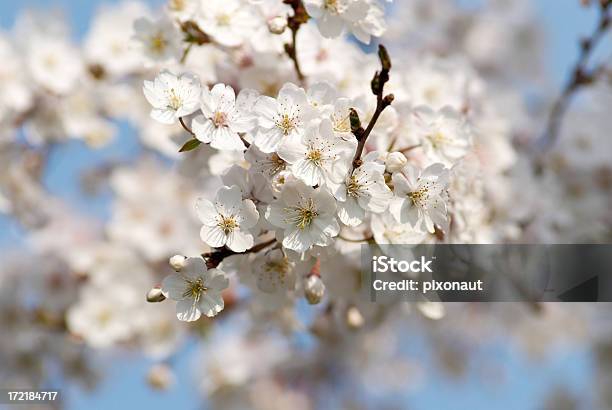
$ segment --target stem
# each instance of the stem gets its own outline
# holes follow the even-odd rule
[[[397,150],[398,152],[405,153],[417,148],[421,147],[421,144],[414,144],[416,145],[409,146],[402,149]]]
[[[570,76],[558,99],[554,103],[550,113],[545,131],[538,141],[538,147],[541,155],[551,148],[558,139],[564,116],[575,93],[582,87],[593,83],[598,75],[605,71],[598,68],[590,72],[586,68],[594,49],[602,39],[610,26],[610,6],[612,2],[601,3],[600,10],[600,16],[595,29],[591,36],[583,40],[580,45],[580,54],[573,68]]]
[[[194,43],[189,43],[189,44],[185,49],[180,60],[180,64],[184,64],[192,47]]]
[[[297,55],[296,43],[297,33],[299,29],[299,25],[295,28],[291,28],[292,34],[292,41],[290,45],[287,45],[286,49],[287,53],[293,62],[293,63],[298,79],[301,84],[304,84],[305,78],[304,74],[302,73]]]
[[[299,82],[303,85],[305,81],[305,77],[301,70],[301,69],[297,55],[297,34],[302,24],[306,23],[310,18],[301,0],[284,0],[284,3],[290,5],[294,11],[293,16],[290,16],[287,21],[288,27],[291,31],[291,43],[285,44],[285,52],[293,62],[293,63]]]
[[[194,132],[188,127],[184,121],[183,117],[179,117],[179,121],[183,129],[187,131],[192,137],[196,138],[196,136]]]

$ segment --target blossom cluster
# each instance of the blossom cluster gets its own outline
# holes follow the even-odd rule
[[[361,158],[360,135],[354,123],[368,118],[368,110],[357,110],[358,102],[341,94],[329,82],[316,82],[305,89],[293,83],[286,83],[275,96],[260,95],[257,90],[243,89],[237,94],[231,86],[220,83],[209,88],[201,84],[196,76],[190,73],[176,74],[164,70],[152,81],[145,81],[143,91],[152,108],[150,116],[163,124],[180,124],[194,136],[193,142],[208,144],[219,151],[233,151],[245,156],[240,165],[231,166],[221,177],[225,185],[219,188],[213,199],[200,198],[195,206],[202,225],[201,240],[212,248],[226,248],[238,254],[248,252],[255,245],[255,239],[273,232],[283,259],[265,267],[269,281],[277,282],[290,273],[292,262],[315,260],[336,242],[342,232],[365,227],[372,232],[376,243],[422,243],[431,235],[449,233],[449,187],[452,169],[472,148],[472,134],[466,117],[449,105],[435,110],[426,106],[417,106],[412,111],[413,136],[423,154],[418,164],[410,163],[401,151],[372,150]],[[387,115],[398,116],[391,105],[393,95],[382,96],[385,79],[380,84],[378,105],[368,127],[372,131],[378,117],[388,107]],[[194,281],[187,275],[184,279],[185,290],[170,296],[184,303],[185,298],[200,303],[200,292],[193,291]],[[382,73],[388,76],[390,61],[385,49],[381,48]],[[178,317],[194,319],[200,315],[185,314],[186,305],[179,304]],[[271,284],[258,281],[259,291],[274,288]],[[204,307],[208,315],[215,315],[223,304],[218,302],[217,310]],[[389,235],[391,229],[403,232],[401,238]],[[184,120],[191,115],[191,128]],[[173,293],[163,285],[164,293]],[[287,287],[283,293],[296,291]]]
[[[161,361],[168,358],[188,335],[203,335],[230,317],[245,331],[211,344],[202,389],[222,396],[226,386],[247,386],[255,378],[276,396],[276,369],[291,379],[286,365],[295,355],[288,343],[257,331],[270,325],[286,335],[307,331],[321,342],[320,362],[373,349],[413,309],[399,301],[389,306],[373,305],[361,296],[360,246],[394,244],[540,242],[605,242],[610,236],[610,117],[604,108],[610,105],[609,84],[596,82],[582,105],[571,110],[556,144],[545,159],[535,158],[531,149],[542,130],[545,103],[555,97],[540,89],[536,98],[523,92],[542,83],[542,38],[527,1],[490,1],[477,10],[465,10],[454,1],[302,0],[170,0],[159,11],[133,0],[100,9],[80,45],[74,42],[62,18],[29,12],[19,18],[12,32],[0,34],[0,209],[27,231],[28,256],[17,253],[2,271],[28,271],[32,275],[0,277],[0,294],[33,292],[45,302],[27,307],[13,296],[0,299],[4,312],[20,312],[19,321],[0,315],[0,323],[16,339],[32,339],[26,324],[32,317],[50,347],[17,343],[27,355],[47,348],[70,363],[81,358],[81,344],[97,349],[134,346]],[[53,192],[54,178],[46,178],[60,156],[85,204],[70,202]],[[449,327],[460,327],[467,321],[462,312],[429,300],[414,304],[418,314],[435,321],[451,316]],[[502,315],[478,311],[478,328],[494,327]],[[105,202],[103,217],[93,217],[89,204]],[[301,301],[311,303],[314,318],[304,317]],[[378,54],[364,51],[369,43],[384,43]],[[546,342],[560,333],[547,328],[539,337]],[[562,324],[565,310],[550,313]],[[265,400],[246,391],[243,400]],[[17,376],[28,373],[11,361]],[[0,342],[0,359],[9,349]],[[70,335],[70,343],[62,344],[62,334]],[[394,358],[375,361],[390,366]]]

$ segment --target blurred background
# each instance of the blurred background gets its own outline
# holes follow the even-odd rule
[[[589,306],[578,304],[545,307],[547,314],[543,315],[516,304],[492,304],[488,305],[463,306],[451,324],[443,321],[424,326],[421,316],[389,323],[368,343],[382,347],[395,343],[405,360],[397,363],[397,369],[381,368],[362,379],[354,374],[359,367],[342,366],[326,370],[337,375],[320,378],[334,381],[327,386],[317,386],[318,404],[325,408],[491,409],[581,409],[606,408],[605,392],[611,389],[612,347],[591,338],[596,330],[602,333],[612,324],[609,305]],[[215,348],[203,348],[197,336],[186,337],[163,363],[144,354],[139,347],[86,350],[84,360],[93,375],[91,380],[70,377],[51,366],[45,370],[42,387],[61,390],[64,408],[71,409],[146,408],[152,409],[173,407],[183,409],[218,408],[220,402],[207,400],[203,380],[211,377],[209,365],[218,354],[216,348],[235,349],[230,356],[238,362],[286,354],[287,347],[277,348],[271,340],[264,352],[257,349],[251,351],[222,336],[243,325],[240,319],[223,322],[206,344]],[[42,184],[53,195],[69,203],[76,212],[86,218],[107,221],[112,215],[113,192],[106,188],[90,196],[83,192],[82,178],[99,164],[131,164],[144,150],[131,124],[117,121],[118,135],[107,145],[93,151],[82,140],[72,139],[52,147],[46,161]],[[597,16],[596,9],[583,7],[578,0],[533,0],[531,6],[544,43],[537,58],[543,62],[545,72],[536,81],[537,86],[554,94],[562,87],[579,52],[577,40],[591,31]],[[7,32],[12,31],[18,17],[26,10],[63,13],[71,28],[70,38],[77,44],[87,35],[92,18],[100,7],[118,2],[107,0],[22,0],[0,2],[0,29]],[[0,260],[4,269],[9,269],[18,250],[29,246],[23,226],[13,217],[0,213]],[[286,342],[301,353],[294,361],[325,360],[314,347],[313,336],[299,331]],[[486,1],[457,1],[466,12],[481,8]],[[487,326],[480,326],[469,319],[479,311],[487,312]],[[263,385],[260,392],[275,401],[275,390]],[[231,408],[232,391],[222,401],[224,407]],[[306,305],[298,305],[298,311],[306,317],[310,314]],[[150,8],[162,7],[163,1],[148,1]],[[380,361],[390,367],[395,362],[387,357]],[[294,404],[291,398],[282,395],[278,399]],[[379,388],[380,384],[394,385],[393,389]],[[305,365],[304,373],[317,371]],[[11,297],[4,294],[0,306]],[[595,323],[583,318],[597,316]],[[160,157],[159,161],[169,165],[169,160]],[[35,332],[23,338],[37,338]],[[299,377],[293,377],[295,384],[300,385]],[[340,398],[338,391],[349,392]],[[607,54],[605,46],[598,53]]]

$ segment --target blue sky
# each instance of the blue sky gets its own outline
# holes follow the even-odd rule
[[[534,363],[529,361],[519,352],[501,344],[494,349],[483,353],[480,360],[503,363],[506,373],[504,385],[485,384],[477,364],[468,370],[468,377],[460,382],[450,381],[443,377],[432,377],[422,390],[401,395],[398,399],[404,400],[412,409],[450,408],[478,410],[490,409],[493,401],[498,408],[535,408],[552,386],[566,386],[579,395],[588,396],[593,385],[593,362],[589,352],[580,349],[557,355],[550,362]],[[87,392],[73,386],[65,390],[69,409],[100,409],[133,407],[153,409],[170,407],[192,409],[200,408],[194,382],[191,355],[195,349],[191,345],[175,359],[179,384],[166,394],[151,392],[143,383],[150,361],[118,354],[110,356],[117,360],[101,360],[109,357],[98,358],[107,371],[106,377],[96,391]],[[127,159],[133,156],[139,149],[129,129],[123,125],[120,139],[103,150],[92,153],[77,141],[65,144],[54,151],[49,166],[50,171],[45,178],[45,183],[50,190],[77,206],[79,211],[103,217],[108,215],[108,196],[92,200],[83,199],[79,193],[77,175],[85,166],[110,159]],[[594,13],[580,8],[577,0],[533,0],[549,35],[547,58],[554,81],[560,84],[577,53],[576,39],[590,31],[595,17]],[[74,30],[75,40],[86,32],[91,17],[100,3],[112,3],[116,1],[84,0],[30,0],[8,1],[0,1],[0,28],[8,31],[20,10],[30,7],[58,8],[64,10]],[[20,228],[0,215],[0,248],[9,244],[19,243],[21,237]],[[417,338],[411,340],[411,347],[417,355],[425,357],[425,363],[431,362],[423,341]],[[467,5],[475,0],[463,0]],[[152,5],[162,1],[150,1]]]

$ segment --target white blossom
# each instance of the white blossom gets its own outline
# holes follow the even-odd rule
[[[282,244],[285,248],[304,253],[314,245],[321,246],[327,246],[331,244],[332,238],[338,235],[340,228],[335,216],[336,204],[332,195],[322,188],[313,188],[300,181],[295,181],[285,186],[279,198],[268,206],[265,216],[270,223],[280,229],[283,235]]]
[[[169,13],[180,21],[182,22],[193,18],[196,14],[198,10],[199,6],[199,0],[168,0],[166,7],[167,7]]]
[[[196,21],[201,27],[205,28],[206,32],[212,36],[216,42],[225,46],[232,47],[241,45],[248,37],[254,33],[257,21],[254,17],[255,11],[252,6],[246,4],[242,1],[238,0],[207,0],[206,2],[202,2],[200,8]]]
[[[392,177],[395,197],[390,204],[390,210],[397,222],[410,224],[417,229],[422,229],[431,233],[435,233],[435,226],[445,230],[448,224],[447,205],[447,189],[449,181],[449,172],[442,164],[436,163],[421,171],[410,164],[406,164],[401,171],[394,173]]]
[[[301,141],[290,140],[278,149],[278,155],[284,160],[291,165],[291,170],[295,176],[310,186],[320,185],[333,186],[340,182],[348,170],[351,157],[356,148],[355,140],[346,141],[335,135],[330,121],[326,119],[319,124],[309,127]]]
[[[205,143],[210,143],[211,147],[218,149],[235,150],[242,150],[246,148],[240,137],[240,133],[245,133],[252,130],[255,120],[251,115],[249,111],[254,101],[257,97],[257,93],[252,90],[242,90],[237,98],[232,87],[222,84],[217,84],[211,90],[203,89],[200,107],[203,114],[196,117],[192,123],[192,129],[197,139]]]
[[[217,193],[214,202],[201,198],[197,202],[196,207],[198,215],[203,225],[200,234],[203,241],[212,247],[220,247],[225,246],[236,252],[242,252],[252,247],[254,239],[250,231],[258,222],[259,214],[253,202],[247,198],[243,200],[241,190],[237,185],[230,187],[221,187]]]
[[[309,121],[315,117],[316,112],[309,103],[304,89],[298,87],[293,84],[288,83],[280,90],[276,99],[266,96],[261,96],[254,105],[254,113],[258,116],[259,130],[255,138],[255,144],[265,153],[277,151],[282,144],[289,140],[298,141],[303,136]]]
[[[351,31],[359,40],[365,43],[369,43],[371,35],[378,36],[382,35],[385,31],[384,14],[384,10],[377,0],[304,0],[304,4],[309,14],[317,20],[317,24],[322,35],[329,38],[338,37],[347,29]]]
[[[134,40],[142,52],[151,62],[158,63],[165,63],[179,59],[182,51],[180,33],[171,20],[164,18],[155,21],[144,18],[139,18],[134,23]]]
[[[166,277],[162,283],[162,290],[168,298],[177,301],[176,310],[177,318],[182,321],[197,321],[202,314],[212,318],[224,309],[224,302],[221,292],[229,287],[229,281],[224,272],[218,269],[208,269],[205,262],[202,258],[196,257],[188,258],[180,272]]]
[[[183,74],[178,76],[164,69],[153,81],[145,81],[143,89],[145,97],[153,107],[150,117],[164,124],[173,124],[181,117],[191,114],[198,109],[200,102],[201,86],[198,78],[190,74]]]
[[[461,158],[466,155],[471,145],[471,135],[464,120],[461,115],[448,105],[437,111],[425,106],[421,106],[414,109],[413,115],[415,119],[414,124],[415,128],[414,132],[418,135],[423,146],[426,154],[433,162],[438,162],[442,163],[446,166],[451,166]]]
[[[275,293],[281,291],[293,291],[295,287],[295,262],[291,261],[282,251],[277,249],[270,252],[259,254],[253,262],[252,272],[256,277],[256,282],[257,286],[262,292],[269,293]]]
[[[40,36],[30,45],[27,63],[33,79],[43,87],[55,93],[65,94],[73,90],[84,72],[83,65],[79,51],[66,40],[62,38]]]
[[[255,144],[252,144],[245,153],[245,158],[251,165],[251,169],[253,173],[260,174],[267,178],[274,178],[287,169],[287,162],[279,156],[277,152],[266,153],[262,152]]]
[[[382,213],[387,209],[392,198],[393,194],[388,186],[386,185],[384,176],[385,166],[378,162],[372,157],[377,154],[372,155],[366,156],[362,165],[355,169],[337,189],[334,193],[334,195],[338,201],[338,215],[342,223],[349,226],[358,226],[363,222],[367,211],[374,213]]]

